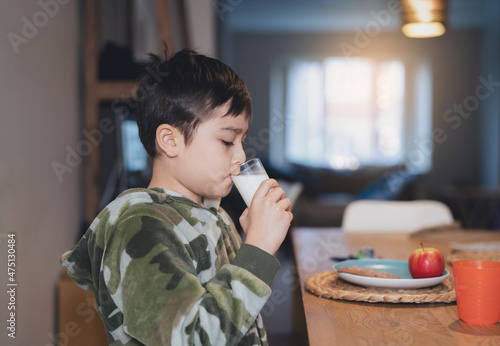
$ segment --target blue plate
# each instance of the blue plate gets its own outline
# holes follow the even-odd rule
[[[445,280],[449,276],[449,272],[445,269],[443,275],[437,277],[417,279],[412,278],[408,268],[408,261],[403,261],[376,259],[361,259],[359,260],[348,260],[337,263],[333,267],[335,271],[343,267],[354,265],[366,268],[374,269],[397,275],[401,279],[376,278],[344,273],[337,273],[339,277],[346,281],[363,286],[382,288],[409,289],[413,289],[433,286],[438,284]]]

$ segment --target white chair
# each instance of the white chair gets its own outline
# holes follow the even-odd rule
[[[435,226],[453,224],[454,220],[450,209],[443,203],[437,201],[427,200],[403,201],[369,200],[358,200],[348,204],[343,215],[342,223],[342,227],[345,232],[366,232],[370,231],[389,232],[397,231],[410,232],[416,231],[423,228]]]

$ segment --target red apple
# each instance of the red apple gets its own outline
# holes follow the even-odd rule
[[[440,251],[434,248],[425,248],[421,242],[421,248],[417,249],[411,253],[408,263],[410,272],[413,278],[427,278],[440,276],[443,274],[445,267],[445,263],[444,258]]]

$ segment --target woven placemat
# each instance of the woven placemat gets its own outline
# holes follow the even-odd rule
[[[335,271],[331,270],[316,274],[306,280],[305,286],[308,291],[319,297],[353,301],[360,301],[374,303],[380,302],[387,303],[450,303],[456,300],[454,287],[452,281],[449,276],[443,283],[432,287],[416,289],[383,289],[359,286],[354,284],[349,283],[339,278]]]

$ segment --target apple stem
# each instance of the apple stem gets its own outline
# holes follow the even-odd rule
[[[422,248],[423,251],[425,251],[422,241],[420,244]]]

